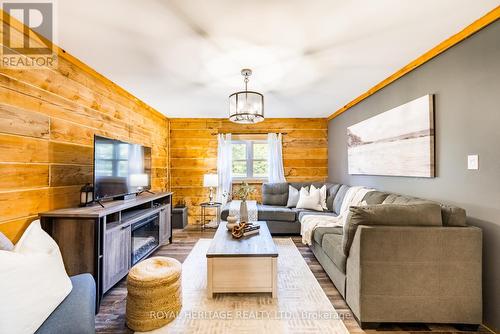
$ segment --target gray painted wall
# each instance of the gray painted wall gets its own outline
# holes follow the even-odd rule
[[[372,186],[378,189],[421,197],[457,205],[467,209],[469,223],[483,228],[483,274],[484,322],[491,328],[500,330],[500,117],[500,21],[497,21],[425,64],[401,78],[329,122],[329,180],[354,185]],[[347,175],[346,127],[429,93],[435,94],[436,160],[436,177],[431,179],[419,178]],[[467,154],[479,154],[479,171],[467,171]]]

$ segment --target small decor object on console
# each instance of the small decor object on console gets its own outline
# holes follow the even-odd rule
[[[93,187],[89,184],[91,183],[86,183],[85,185],[81,187],[80,192],[80,206],[83,207],[87,206],[93,202]]]
[[[248,236],[259,233],[260,226],[258,225],[254,225],[251,223],[240,223],[232,228],[232,234],[233,238],[238,239],[239,239],[245,236]]]
[[[240,209],[240,223],[244,223],[248,222],[248,210],[246,201],[249,196],[256,190],[247,183],[248,182],[243,182],[242,184],[234,194],[235,197],[240,199],[241,200]]]
[[[256,234],[258,234],[260,229],[260,226],[249,226],[244,229],[243,235],[244,237],[249,236]]]
[[[240,222],[244,223],[248,222],[248,209],[247,204],[245,200],[242,200],[240,206]]]
[[[226,226],[229,231],[232,231],[233,227],[237,226],[238,225],[237,220],[238,222],[238,218],[234,216],[229,216],[225,219],[227,220]]]

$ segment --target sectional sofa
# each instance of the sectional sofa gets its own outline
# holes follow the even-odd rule
[[[353,233],[348,233],[346,228],[354,224],[348,221],[344,227],[319,227],[314,231],[311,249],[351,309],[362,328],[370,328],[373,323],[396,322],[413,322],[462,324],[474,327],[482,322],[482,232],[479,228],[467,226],[465,211],[460,208],[413,197],[377,191],[367,193],[364,199],[369,208],[379,209],[383,207],[387,216],[387,224],[380,220],[375,224],[358,219],[359,225]],[[286,207],[289,185],[299,189],[312,183],[286,183],[262,184],[262,204],[258,204],[258,219],[266,221],[272,234],[300,234],[300,219],[305,215],[338,215],[344,197],[350,186],[338,184],[314,182],[315,188],[327,184],[327,210],[320,212]],[[422,209],[405,216],[401,214],[405,208]],[[222,210],[222,219],[227,218],[228,212],[228,206]],[[437,206],[437,215],[424,211]],[[346,238],[349,246],[346,250]]]
[[[94,279],[91,274],[86,273],[70,277],[73,288],[71,292],[36,331],[35,334],[73,333],[84,334],[95,334],[95,314],[96,310],[95,303],[95,294],[96,288]]]
[[[341,200],[345,194],[344,189],[342,189],[342,196],[339,194],[337,202],[333,203],[340,186],[335,184],[318,182],[301,183],[297,182],[295,183],[264,183],[262,186],[262,204],[257,204],[258,212],[258,219],[261,221],[266,221],[270,231],[273,235],[286,234],[300,234],[300,219],[303,215],[312,214],[316,214],[337,215],[340,208]],[[322,187],[325,183],[327,186],[327,201],[328,211],[320,212],[305,209],[287,208],[289,184],[299,190],[303,187],[308,187],[312,184],[318,187]],[[225,221],[229,213],[229,203],[221,210],[221,219]]]

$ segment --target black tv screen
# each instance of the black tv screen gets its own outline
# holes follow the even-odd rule
[[[136,144],[128,143],[95,135],[94,140],[94,200],[116,197],[137,193],[151,188],[151,148]]]

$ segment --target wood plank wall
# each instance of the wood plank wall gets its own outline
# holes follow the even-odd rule
[[[93,145],[93,135],[97,134],[152,147],[152,185],[155,190],[166,190],[168,186],[168,147],[169,123],[168,119],[73,57],[59,49],[59,63],[57,69],[46,68],[26,70],[0,69],[0,231],[16,242],[30,222],[36,218],[38,213],[50,209],[74,206],[79,203],[79,190],[82,184],[92,181]],[[22,38],[22,33],[18,31],[14,38]]]
[[[263,122],[253,125],[239,125],[232,123],[225,119],[170,119],[170,163],[171,189],[174,193],[174,203],[184,201],[189,209],[189,224],[196,224],[200,219],[200,210],[198,205],[208,199],[208,189],[203,188],[203,174],[216,172],[217,142],[216,135],[219,131],[237,133],[257,133],[278,132],[287,133],[283,138],[283,150],[285,174],[287,181],[322,181],[327,179],[328,172],[327,141],[327,119],[296,119],[284,118],[282,119],[267,119]],[[256,190],[255,199],[261,200],[261,184],[253,183]]]

